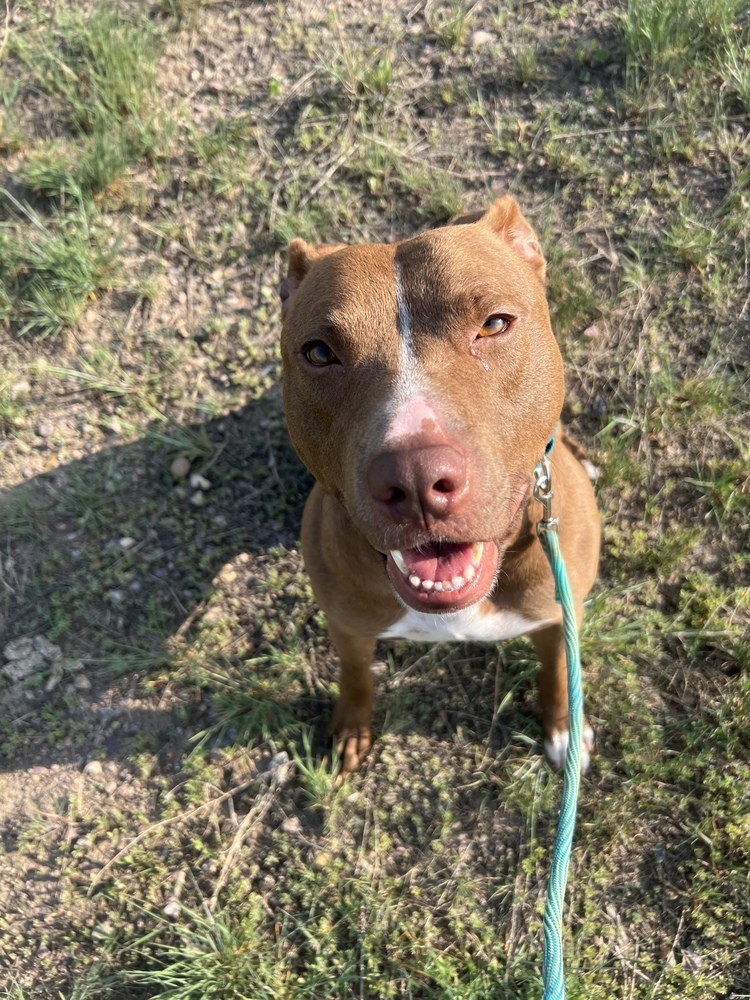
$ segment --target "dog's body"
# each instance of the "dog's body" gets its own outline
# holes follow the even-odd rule
[[[543,509],[531,498],[532,473],[557,425],[563,400],[562,360],[552,334],[544,292],[544,260],[535,237],[512,198],[499,199],[485,215],[393,245],[311,247],[298,240],[290,245],[290,272],[282,287],[284,392],[289,431],[299,455],[317,480],[306,506],[302,529],[303,553],[316,598],[328,618],[330,634],[341,663],[340,694],[330,728],[342,744],[344,772],[354,769],[369,748],[372,705],[371,665],[377,638],[501,640],[529,632],[541,662],[539,693],[548,753],[560,765],[567,749],[566,672],[559,605],[555,601],[551,574],[535,531]],[[593,491],[576,446],[559,429],[551,459],[555,515],[561,521],[560,538],[580,621],[583,601],[594,580],[598,563],[599,525]]]

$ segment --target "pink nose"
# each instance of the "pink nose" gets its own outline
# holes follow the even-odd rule
[[[424,524],[437,520],[446,520],[458,511],[468,496],[469,486],[466,456],[448,445],[434,445],[380,453],[371,463],[368,475],[370,493],[377,509],[386,514],[395,522],[409,521]]]

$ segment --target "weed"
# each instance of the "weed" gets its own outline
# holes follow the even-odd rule
[[[155,81],[156,39],[146,17],[138,10],[132,18],[104,3],[99,3],[86,13],[60,8],[43,28],[29,38],[16,38],[18,56],[25,62],[37,83],[56,101],[74,129],[93,135],[107,125],[128,122],[140,126],[148,112]]]
[[[426,17],[429,28],[440,45],[453,52],[458,51],[464,43],[473,16],[473,8],[461,0],[459,2],[443,4],[438,3],[427,6]]]
[[[521,84],[529,84],[537,82],[543,78],[545,74],[544,68],[540,62],[537,50],[532,46],[522,46],[515,49],[513,53],[513,64],[512,77],[515,82]]]
[[[46,222],[32,207],[21,205],[9,192],[4,193],[15,211],[15,218],[0,224],[0,279],[4,294],[0,301],[0,320],[12,323],[18,335],[31,334],[43,337],[58,333],[76,324],[90,300],[98,293],[115,285],[119,268],[116,237],[106,236],[96,224],[96,217],[80,203],[73,211],[57,212]]]

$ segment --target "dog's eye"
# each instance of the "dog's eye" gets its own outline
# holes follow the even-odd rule
[[[479,332],[477,337],[491,337],[505,333],[509,328],[513,318],[502,314],[495,314],[486,319]]]
[[[303,355],[309,363],[316,367],[325,367],[340,363],[338,358],[327,344],[320,340],[317,340],[306,343],[301,350]]]

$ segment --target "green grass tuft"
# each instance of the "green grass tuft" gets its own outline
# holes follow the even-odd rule
[[[43,337],[58,333],[77,324],[88,304],[99,293],[117,284],[119,268],[117,238],[105,233],[97,224],[95,213],[90,214],[81,202],[74,210],[55,212],[45,221],[33,208],[21,204],[6,192],[13,213],[11,219],[0,224],[0,321],[11,324],[19,336],[27,334]]]

